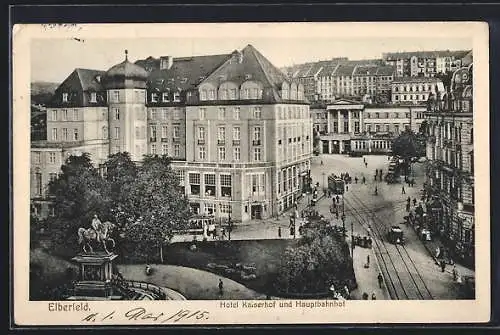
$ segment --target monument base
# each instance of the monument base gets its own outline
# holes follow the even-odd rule
[[[96,252],[92,253],[83,253],[76,256],[72,259],[80,265],[80,277],[74,287],[74,296],[79,297],[91,297],[107,299],[113,294],[113,291],[111,281],[113,274],[113,260],[118,256],[113,253]]]

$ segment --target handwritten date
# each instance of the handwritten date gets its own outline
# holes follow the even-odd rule
[[[81,321],[90,322],[100,322],[108,320],[118,321],[122,319],[133,321],[148,321],[161,324],[170,323],[176,323],[182,320],[195,320],[200,321],[209,319],[209,312],[207,311],[198,310],[194,311],[182,309],[173,314],[165,314],[164,312],[154,313],[148,312],[144,307],[139,307],[130,310],[121,315],[115,311],[108,313],[92,313],[84,317]]]

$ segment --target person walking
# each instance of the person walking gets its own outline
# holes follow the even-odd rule
[[[375,187],[375,195],[378,195],[378,189],[379,188]]]
[[[402,194],[406,194],[405,189],[403,184],[402,188],[402,192],[401,190]]]
[[[367,168],[367,162],[365,162],[365,168]]]
[[[382,288],[383,281],[383,277],[381,273],[379,273],[377,277],[378,283],[379,284],[379,288]]]
[[[417,200],[415,197],[413,200],[413,206],[416,207],[417,201]]]
[[[366,265],[367,263],[367,268],[369,268],[370,264],[370,255],[367,255],[367,261]]]
[[[278,237],[281,238],[282,236],[282,234],[281,227],[278,227]]]
[[[355,179],[354,178],[356,185],[358,182],[358,178],[356,176]]]
[[[375,292],[373,292],[371,298],[372,300],[376,300],[376,297]]]
[[[219,279],[218,287],[219,291],[219,296],[223,296],[223,283],[222,279]]]
[[[365,184],[366,180],[364,176],[362,178],[362,183]]]
[[[346,183],[345,188],[345,190],[348,191],[348,185]]]

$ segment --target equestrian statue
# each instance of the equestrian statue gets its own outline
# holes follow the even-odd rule
[[[102,244],[103,249],[107,254],[111,253],[108,248],[108,243],[112,243],[110,246],[112,250],[115,246],[115,240],[109,236],[115,227],[115,224],[108,221],[101,222],[96,214],[94,217],[91,224],[91,228],[86,228],[80,227],[78,230],[78,242],[81,247],[84,253],[92,253],[95,251],[92,247],[91,242],[95,242],[99,245]]]

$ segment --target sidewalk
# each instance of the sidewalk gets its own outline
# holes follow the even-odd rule
[[[354,249],[353,266],[356,279],[358,286],[356,289],[351,292],[352,299],[358,300],[362,300],[362,295],[366,292],[371,300],[372,293],[375,293],[376,299],[381,300],[391,300],[390,296],[385,285],[385,280],[380,289],[378,282],[378,274],[381,273],[377,258],[373,249],[371,248],[364,248],[357,246]],[[367,263],[367,256],[370,256],[370,265],[367,269],[363,266]],[[350,237],[348,239],[349,246],[351,244]]]

